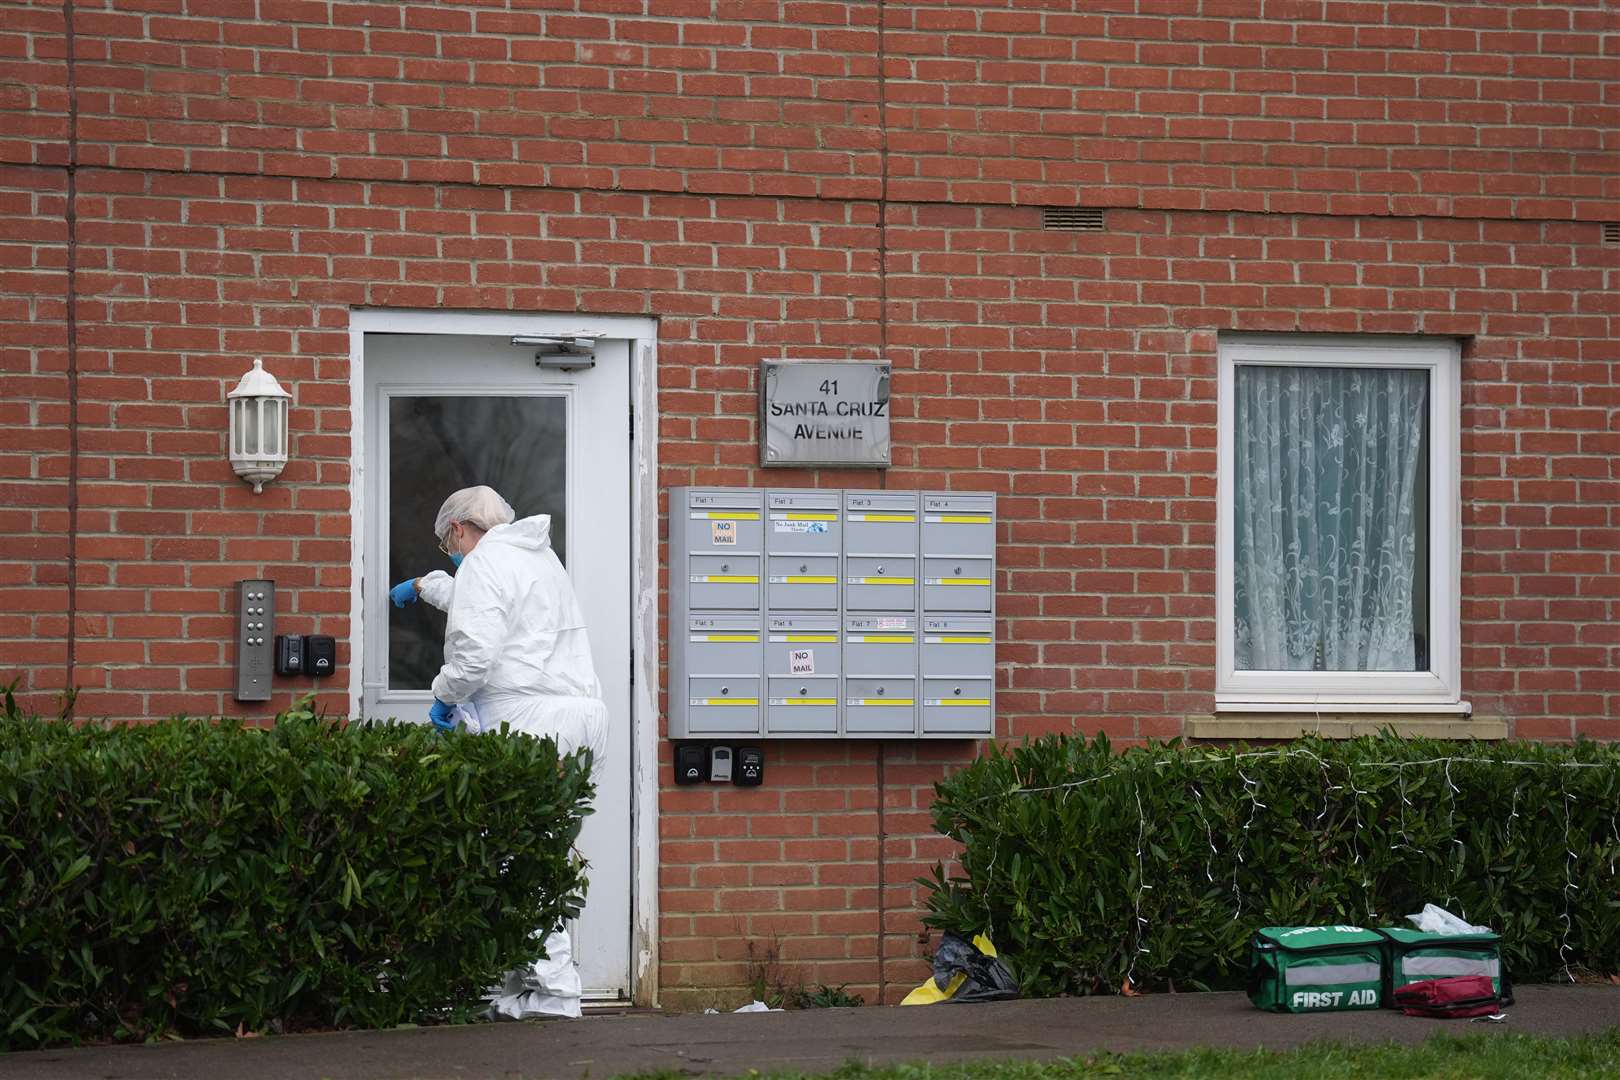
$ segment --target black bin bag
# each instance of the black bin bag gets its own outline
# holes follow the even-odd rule
[[[1019,998],[1018,982],[1007,964],[992,951],[987,954],[973,943],[952,932],[947,932],[943,936],[933,961],[934,981],[941,990],[947,989],[957,974],[965,974],[966,978],[946,1000],[957,1003],[1009,1000]]]

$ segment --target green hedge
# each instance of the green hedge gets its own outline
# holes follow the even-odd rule
[[[20,714],[7,690],[0,732],[0,1045],[11,1049],[90,1039],[143,1039],[213,1033],[363,1026],[467,1017],[503,970],[542,955],[537,930],[577,914],[583,902],[584,868],[572,849],[592,794],[588,752],[560,758],[552,741],[521,737],[442,736],[430,729],[396,724],[343,725],[296,709],[261,731],[230,721],[175,719],[139,726],[75,725]]]
[[[963,844],[958,876],[937,867],[927,888],[928,925],[964,933],[986,930],[1017,967],[1025,993],[1040,996],[1120,991],[1128,976],[1136,988],[1236,988],[1242,984],[1248,938],[1260,926],[1317,924],[1406,925],[1403,917],[1430,901],[1504,933],[1508,968],[1521,981],[1565,974],[1568,964],[1610,973],[1620,968],[1620,744],[1461,744],[1386,736],[1341,742],[1313,739],[1261,750],[1153,745],[1114,752],[1104,738],[1054,737],[989,754],[936,786],[935,828]]]

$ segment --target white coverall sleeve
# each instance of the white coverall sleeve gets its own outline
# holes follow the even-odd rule
[[[451,704],[469,701],[486,683],[508,635],[509,599],[503,596],[494,568],[487,559],[467,559],[459,568],[451,595],[444,648],[444,663],[432,684],[433,696]]]
[[[435,570],[418,578],[417,590],[420,598],[441,611],[448,611],[453,593],[455,579],[447,572]]]

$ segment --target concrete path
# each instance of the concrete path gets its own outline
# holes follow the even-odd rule
[[[1317,1040],[1419,1042],[1435,1032],[1526,1032],[1566,1036],[1620,1026],[1620,986],[1525,986],[1503,1025],[1420,1019],[1385,1010],[1297,1016],[1260,1013],[1239,993],[1217,993],[1024,1001],[973,1005],[812,1010],[761,1014],[681,1015],[634,1013],[589,1017],[583,1020],[344,1033],[0,1055],[0,1078],[22,1080],[169,1080],[387,1080],[494,1077],[511,1080],[588,1077],[599,1080],[630,1073],[669,1070],[692,1074],[736,1075],[751,1068],[824,1072],[849,1061],[874,1064],[978,1058],[1056,1058],[1101,1051],[1155,1051],[1207,1046],[1286,1048]]]

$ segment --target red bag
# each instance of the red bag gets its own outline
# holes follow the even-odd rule
[[[1395,1003],[1406,1015],[1446,1018],[1472,1017],[1493,1014],[1501,1011],[1502,1003],[1489,976],[1469,975],[1440,978],[1411,983],[1394,990]]]

